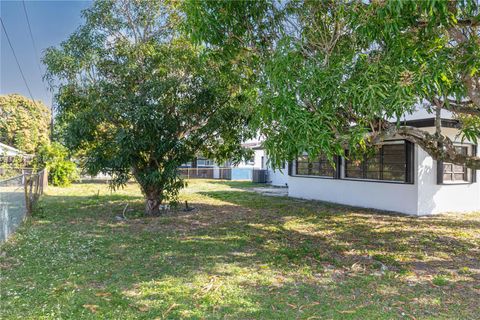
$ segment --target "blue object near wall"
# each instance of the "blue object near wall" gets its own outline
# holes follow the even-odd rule
[[[252,180],[252,175],[253,169],[249,168],[232,168],[231,175],[231,180]]]

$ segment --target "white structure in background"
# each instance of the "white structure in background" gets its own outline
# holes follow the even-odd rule
[[[0,144],[0,156],[5,156],[9,157],[22,156],[26,155],[26,153],[22,151],[8,145],[1,143]]]
[[[337,159],[335,170],[325,158],[308,159],[308,155],[302,155],[288,167],[288,174],[279,175],[271,170],[270,181],[275,185],[280,185],[285,181],[289,186],[288,194],[292,197],[325,201],[354,206],[398,212],[413,215],[429,215],[447,212],[464,212],[480,210],[480,195],[479,172],[464,167],[435,161],[419,146],[399,137],[386,141],[374,158],[361,161],[349,161],[342,157]],[[450,137],[458,147],[459,152],[480,155],[476,145],[468,141],[462,141],[456,128],[458,122],[445,112],[442,116],[442,132]],[[414,126],[433,133],[435,131],[434,118],[426,118],[424,112],[418,112],[405,119],[407,125]]]
[[[267,178],[267,183],[268,183],[274,186],[285,187],[288,185],[288,166],[286,162],[282,168],[277,169],[273,169],[268,160],[268,158],[264,150],[261,145],[262,141],[258,139],[256,140],[251,140],[244,142],[242,146],[253,149],[254,155],[250,161],[242,162],[237,167],[244,168],[262,169],[268,171]]]

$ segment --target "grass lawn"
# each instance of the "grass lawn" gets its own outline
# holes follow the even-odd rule
[[[478,319],[480,312],[480,213],[420,218],[379,214],[370,211],[314,202],[264,196],[248,191],[249,183],[193,180],[180,196],[196,209],[190,212],[177,211],[155,218],[139,217],[143,207],[142,197],[134,184],[119,192],[111,193],[105,184],[77,184],[67,188],[50,188],[42,199],[40,209],[9,241],[0,247],[0,319],[321,319],[436,319],[441,318]],[[126,213],[128,221],[116,221],[115,216],[121,214],[127,201],[130,209]]]

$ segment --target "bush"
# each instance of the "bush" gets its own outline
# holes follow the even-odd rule
[[[56,142],[42,146],[39,150],[37,161],[39,166],[47,168],[49,182],[55,186],[67,186],[79,179],[78,169],[75,163],[69,160],[68,150],[62,145]]]

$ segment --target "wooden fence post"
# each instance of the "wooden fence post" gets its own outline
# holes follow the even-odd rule
[[[32,212],[31,200],[30,195],[31,190],[30,186],[30,182],[33,181],[31,177],[27,176],[24,174],[23,176],[24,180],[24,184],[25,200],[26,212],[27,216],[30,216]]]
[[[43,192],[48,186],[48,172],[47,168],[44,168],[42,171],[42,194]]]

